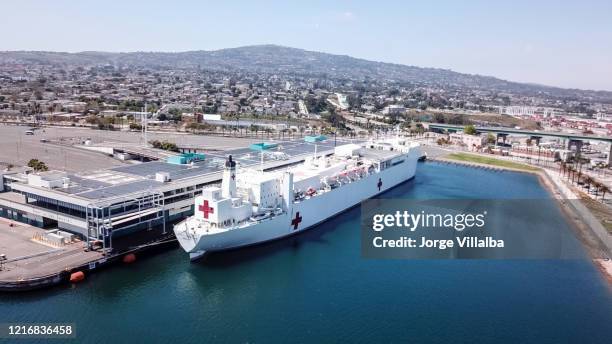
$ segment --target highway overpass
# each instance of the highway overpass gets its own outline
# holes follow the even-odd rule
[[[568,150],[572,145],[575,146],[578,154],[580,154],[580,150],[584,141],[598,141],[607,143],[611,146],[608,152],[608,164],[612,167],[612,137],[579,134],[575,134],[559,132],[555,132],[528,130],[500,127],[475,127],[478,133],[491,133],[500,136],[514,135],[527,136],[535,139],[538,143],[542,137],[552,137],[566,140]],[[428,127],[430,131],[437,131],[441,132],[446,131],[462,131],[465,127],[462,125],[442,124],[430,123]]]
[[[519,135],[535,137],[554,137],[568,140],[595,141],[600,141],[612,144],[612,137],[597,136],[591,135],[576,134],[557,132],[538,131],[499,127],[476,127],[477,132],[482,133],[488,133],[512,135]],[[437,124],[431,123],[429,126],[430,130],[437,130],[460,131],[464,129],[464,125]]]

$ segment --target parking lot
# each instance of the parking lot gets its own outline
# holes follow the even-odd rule
[[[105,131],[86,128],[55,127],[41,128],[34,131],[34,135],[26,135],[26,131],[30,128],[25,126],[0,125],[0,163],[6,166],[10,164],[16,166],[26,165],[30,159],[38,159],[44,162],[51,169],[75,172],[108,168],[124,165],[126,163],[101,153],[89,151],[71,146],[80,143],[87,139],[97,143],[107,142],[111,147],[113,143],[136,146],[144,144],[141,133],[137,132]],[[147,140],[166,140],[181,146],[195,146],[213,150],[224,150],[245,147],[258,140],[228,137],[208,136],[174,133],[148,133]],[[52,142],[61,142],[64,144],[56,144]]]

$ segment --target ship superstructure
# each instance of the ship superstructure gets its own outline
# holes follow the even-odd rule
[[[291,235],[307,229],[363,201],[387,190],[413,177],[420,154],[419,144],[400,138],[393,138],[359,144],[347,144],[336,147],[333,154],[307,157],[303,163],[277,171],[264,171],[253,168],[237,171],[237,164],[230,155],[225,164],[221,186],[206,187],[195,199],[195,215],[173,227],[181,246],[190,254],[190,259],[196,259],[208,252],[230,249],[259,243]]]

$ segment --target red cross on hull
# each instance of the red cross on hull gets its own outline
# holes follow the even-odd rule
[[[198,210],[202,212],[203,212],[205,220],[209,218],[209,214],[214,214],[214,208],[213,208],[209,206],[209,202],[208,200],[204,200],[204,202],[201,206],[200,204]]]
[[[293,230],[297,230],[299,225],[302,221],[302,217],[300,216],[300,212],[297,212],[295,217],[296,218],[292,219],[291,224],[293,226]]]

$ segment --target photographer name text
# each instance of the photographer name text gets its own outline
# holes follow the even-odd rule
[[[411,213],[407,211],[396,211],[395,214],[377,214],[372,216],[372,231],[382,234],[372,238],[372,245],[376,248],[430,248],[444,250],[455,247],[464,248],[504,248],[504,241],[496,239],[489,235],[483,236],[487,212],[478,213],[444,214],[433,214],[422,211],[418,213]],[[440,231],[445,230],[455,234],[453,238],[431,239],[427,233],[419,236],[414,232],[434,231]],[[406,231],[406,236],[390,239],[381,235],[392,230],[394,231],[401,230]],[[468,230],[478,235],[466,235]],[[447,233],[435,233],[445,235]]]

